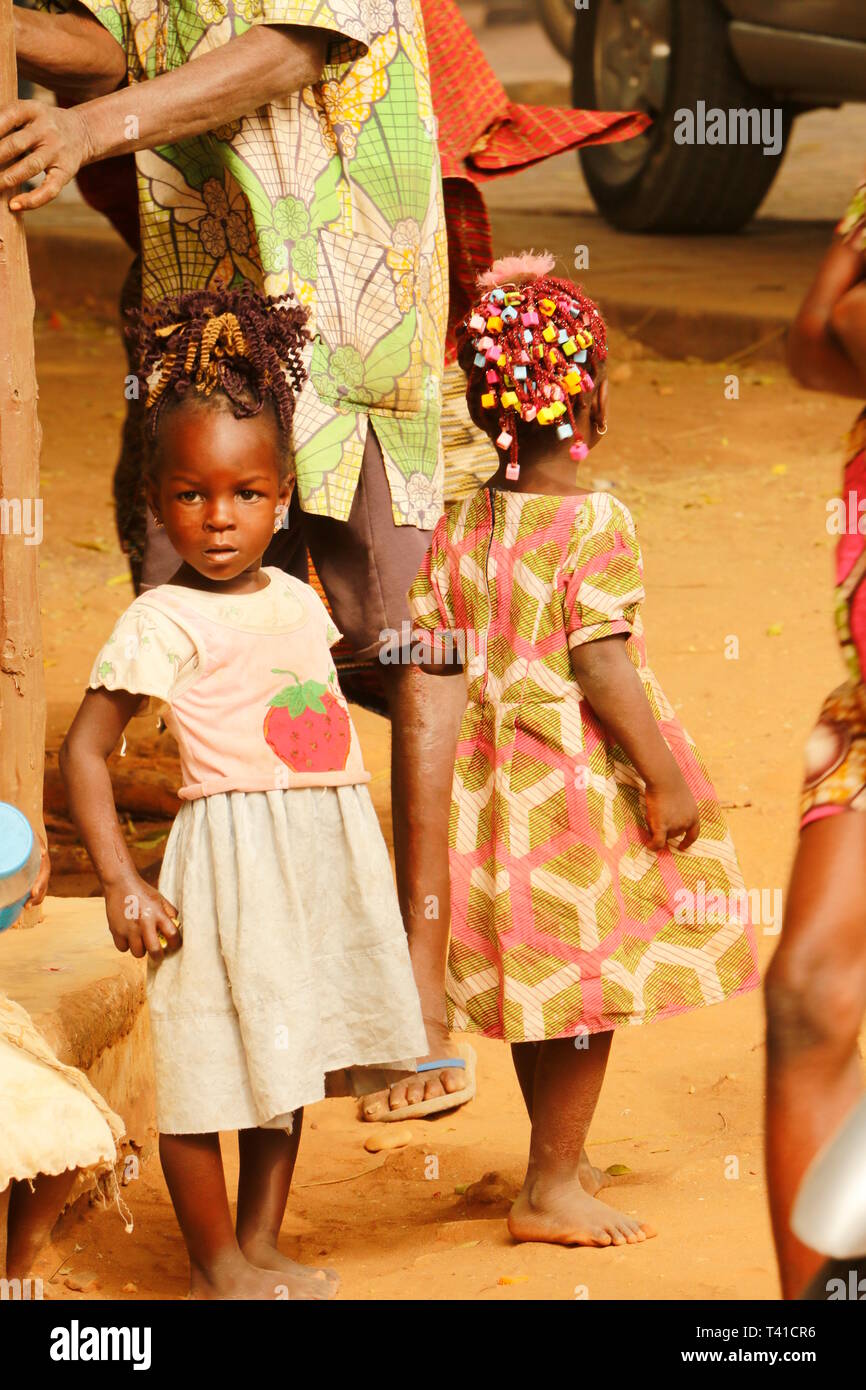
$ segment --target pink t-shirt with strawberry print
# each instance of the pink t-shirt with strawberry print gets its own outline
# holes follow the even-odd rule
[[[270,582],[254,594],[224,594],[165,584],[144,592],[123,614],[94,662],[89,681],[90,688],[120,689],[150,697],[136,715],[159,712],[178,743],[183,784],[178,795],[188,800],[221,792],[281,790],[296,787],[348,785],[369,781],[358,738],[339,684],[330,648],[341,637],[315,590],[274,567],[262,567]]]

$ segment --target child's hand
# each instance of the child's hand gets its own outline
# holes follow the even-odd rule
[[[142,958],[147,952],[154,961],[160,961],[164,954],[176,952],[182,944],[181,930],[175,920],[178,916],[177,910],[169,901],[137,875],[106,890],[105,899],[109,927],[117,949],[122,952],[129,950],[137,958]]]
[[[676,847],[681,850],[687,849],[699,837],[700,825],[698,806],[682,775],[678,773],[669,783],[646,784],[646,817],[651,836],[650,847],[657,851],[665,848],[669,842],[681,834],[682,838]]]

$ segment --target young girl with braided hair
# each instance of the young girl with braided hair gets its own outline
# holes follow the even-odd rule
[[[305,310],[247,291],[194,292],[141,312],[134,329],[147,392],[149,505],[182,560],[172,579],[141,594],[120,618],[94,663],[87,691],[60,752],[69,805],[103,886],[109,926],[118,949],[149,957],[147,979],[162,1166],[190,1257],[192,1297],[326,1299],[336,1292],[335,1275],[292,1263],[277,1247],[306,1105],[328,1094],[362,1093],[409,1070],[428,1047],[388,856],[366,785],[369,778],[329,650],[340,636],[313,588],[260,560],[288,505],[293,485],[291,439],[294,394],[304,378]],[[106,762],[130,719],[158,708],[179,746],[182,806],[168,838],[157,892],[138,875],[118,824]],[[219,1130],[239,1130],[240,1169],[236,1224],[231,1221],[220,1153]]]
[[[450,823],[451,925],[447,991],[450,1026],[508,1040],[533,1127],[527,1173],[508,1222],[515,1239],[586,1245],[638,1243],[653,1232],[595,1198],[604,1176],[588,1162],[584,1146],[604,1076],[614,1030],[674,1015],[739,994],[756,986],[755,944],[736,855],[706,768],[647,664],[639,607],[644,596],[641,557],[632,516],[614,496],[581,486],[579,465],[608,432],[607,330],[597,308],[578,286],[552,276],[553,258],[528,255],[498,262],[479,281],[479,301],[457,331],[470,415],[501,451],[499,468],[485,487],[441,519],[410,596],[416,639],[426,645],[425,667],[443,673],[454,650],[464,659],[468,698],[457,749]]]

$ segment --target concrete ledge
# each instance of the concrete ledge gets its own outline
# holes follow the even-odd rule
[[[116,951],[108,930],[102,898],[63,898],[47,897],[43,905],[43,920],[33,928],[11,929],[0,936],[0,989],[25,1009],[60,1060],[81,1070],[126,1124],[127,1142],[146,1152],[151,1147],[155,1126],[155,1101],[147,1009],[145,1003],[145,962]]]

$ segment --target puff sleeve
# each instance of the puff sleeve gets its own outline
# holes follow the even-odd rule
[[[337,627],[328,609],[315,589],[312,585],[305,584],[305,596],[314,622],[320,626],[328,646],[333,647],[342,639],[343,635]]]
[[[641,553],[631,515],[621,503],[606,494],[598,494],[588,500],[589,518],[584,511],[573,534],[570,550],[561,577],[565,626],[570,649],[601,638],[634,633],[640,604],[645,596]]]
[[[414,636],[430,643],[434,655],[438,652],[444,653],[450,646],[446,635],[455,633],[456,622],[452,598],[451,567],[447,547],[447,515],[442,515],[433,532],[431,544],[408,594],[408,601]]]
[[[150,698],[137,709],[135,718],[154,713],[170,701],[180,683],[185,684],[199,667],[199,654],[193,638],[165,613],[145,603],[135,602],[121,615],[108,639],[94,660],[88,684],[91,689],[102,687],[108,690],[122,690]]]

